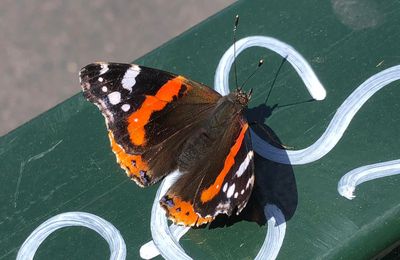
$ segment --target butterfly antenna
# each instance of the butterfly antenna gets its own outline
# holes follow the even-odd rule
[[[239,89],[243,89],[246,84],[256,73],[262,65],[263,65],[264,61],[263,59],[260,59],[257,67],[253,72],[253,73],[249,75],[245,81],[243,83]]]
[[[271,85],[267,96],[264,103],[266,105],[269,98],[272,92],[272,90],[274,86],[281,69],[282,69],[282,68],[284,64],[287,60],[287,57],[289,56],[285,56],[282,61],[276,73],[275,74],[274,80],[273,81]]]
[[[233,30],[233,38],[234,56],[234,73],[236,88],[239,89],[240,89],[238,83],[237,73],[236,58],[236,32],[239,21],[239,15],[236,15],[235,18]]]

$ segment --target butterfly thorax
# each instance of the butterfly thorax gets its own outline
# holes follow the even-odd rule
[[[239,104],[243,107],[246,107],[251,97],[251,91],[249,92],[248,93],[243,91],[242,89],[238,88],[233,92],[231,93],[227,96],[231,96],[231,99],[235,102]]]
[[[196,132],[188,139],[183,147],[182,152],[179,158],[178,163],[179,169],[184,172],[197,165],[202,165],[198,163],[204,158],[210,158],[210,153],[218,152],[209,148],[215,147],[215,143],[225,142],[221,138],[227,136],[227,133],[237,132],[236,128],[240,128],[240,124],[231,124],[239,119],[237,118],[243,118],[243,111],[248,101],[248,99],[244,92],[236,91],[228,95],[220,98],[210,116]],[[227,138],[231,141],[231,137]]]
[[[232,123],[237,117],[242,115],[244,109],[246,108],[250,98],[250,95],[240,89],[236,89],[236,90],[229,94],[220,98],[215,107],[208,122],[207,121],[207,126],[212,129],[217,128],[221,128],[219,127],[225,128],[229,127]]]

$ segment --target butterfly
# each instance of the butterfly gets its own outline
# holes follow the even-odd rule
[[[251,97],[251,92],[246,92],[239,88],[225,96],[202,84],[178,75],[152,68],[131,64],[98,62],[87,65],[80,72],[80,80],[84,97],[98,107],[105,118],[112,150],[115,154],[118,163],[126,172],[129,177],[142,187],[152,185],[177,169],[181,172],[179,176],[159,202],[174,223],[187,226],[197,226],[211,222],[218,214],[239,214],[247,204],[255,182],[254,167],[254,153],[252,149],[249,127],[244,112]]]

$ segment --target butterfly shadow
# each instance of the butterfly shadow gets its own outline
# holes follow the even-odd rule
[[[255,185],[247,205],[239,215],[233,213],[231,216],[223,215],[219,215],[209,226],[210,229],[228,226],[232,225],[243,220],[248,221],[255,222],[260,225],[265,225],[267,221],[264,211],[267,204],[275,204],[282,212],[286,221],[290,220],[294,214],[296,210],[298,202],[298,198],[296,182],[291,164],[282,164],[266,159],[255,153]],[[263,122],[271,115],[273,110],[277,108],[277,104],[271,107],[263,104],[247,110],[246,113],[247,118],[251,125],[252,129],[257,135],[271,144],[280,148],[284,149],[276,133],[270,128],[263,124],[257,122]],[[277,225],[282,224],[277,222]]]

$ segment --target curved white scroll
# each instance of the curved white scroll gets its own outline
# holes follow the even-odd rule
[[[267,204],[265,208],[265,216],[267,216],[268,221],[267,226],[268,226],[266,238],[255,259],[259,260],[264,259],[276,259],[284,240],[286,229],[286,224],[284,216],[280,209],[275,205],[271,204]],[[143,245],[140,250],[140,256],[144,259],[151,259],[157,256],[161,251],[164,258],[167,259],[175,259],[176,255],[180,255],[185,254],[184,257],[189,257],[180,246],[178,242],[179,240],[190,228],[173,224],[169,228],[171,232],[166,231],[164,224],[162,224],[163,228],[161,229],[162,235],[157,234],[161,232],[157,230],[156,238],[152,238],[158,242],[159,247],[161,241],[161,250],[159,251],[153,240]],[[171,236],[166,240],[161,240],[166,236]],[[152,221],[151,225],[153,225],[160,221],[154,222]],[[158,217],[162,217],[159,214]]]
[[[126,245],[119,231],[109,222],[93,214],[82,212],[67,212],[55,216],[49,219],[36,228],[25,241],[19,250],[17,256],[16,260],[32,260],[39,246],[49,235],[60,228],[74,226],[81,226],[89,228],[95,231],[105,239],[109,245],[111,254],[110,257],[111,260],[124,260],[126,257]]]
[[[236,42],[236,57],[244,50],[251,47],[263,47],[273,51],[285,58],[292,65],[303,81],[311,96],[316,100],[323,100],[326,96],[326,92],[323,86],[309,64],[300,53],[296,51],[293,47],[283,42],[271,37],[263,36],[251,36],[242,39]],[[232,45],[224,54],[221,59],[216,70],[214,81],[214,89],[223,95],[229,94],[229,73],[234,60],[234,46]]]
[[[160,253],[153,240],[152,240],[141,246],[140,251],[140,257],[144,259],[151,259],[159,255]],[[169,228],[172,236],[177,241],[179,241],[182,236],[187,233],[187,231],[191,228],[189,227],[171,224]]]
[[[160,206],[159,202],[162,197],[180,174],[179,171],[175,171],[175,172],[169,175],[164,179],[159,188],[155,197],[152,209],[151,216],[151,222],[150,224],[152,237],[155,245],[162,256],[166,259],[192,259],[185,252],[178,242],[169,228],[168,225],[164,210]],[[156,254],[154,250],[153,252],[146,252],[147,255]]]
[[[400,79],[400,64],[380,72],[372,76],[363,83],[348,97],[338,109],[326,130],[316,142],[307,148],[295,151],[285,151],[274,147],[266,142],[256,135],[252,135],[253,147],[260,155],[268,159],[282,163],[299,164],[306,164],[318,160],[329,152],[338,142],[350,123],[352,119],[365,102],[380,89],[392,82]]]
[[[355,169],[349,172],[343,176],[340,180],[338,184],[338,190],[339,194],[345,197],[350,200],[355,198],[354,192],[356,187],[361,183],[379,178],[400,174],[400,159],[391,161],[380,163],[363,166]]]
[[[279,208],[275,205],[271,204],[267,204],[264,210],[265,215],[268,219],[268,224],[267,235],[264,242],[255,259],[255,260],[274,259],[277,257],[284,240],[286,229],[286,223],[285,218],[283,214]]]

